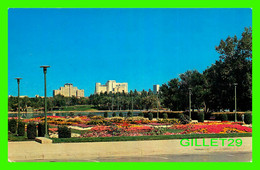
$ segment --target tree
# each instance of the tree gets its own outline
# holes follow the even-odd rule
[[[234,83],[238,83],[237,90],[237,102],[239,110],[252,110],[252,28],[245,28],[245,30],[242,34],[242,38],[239,40],[236,36],[232,37],[229,36],[225,41],[221,40],[220,45],[216,47],[216,51],[220,54],[219,60],[216,61],[212,66],[205,70],[203,74],[205,75],[206,79],[206,83],[208,86],[208,93],[206,97],[207,99],[211,98],[211,100],[206,100],[208,105],[212,110],[229,109],[232,111],[234,108]]]

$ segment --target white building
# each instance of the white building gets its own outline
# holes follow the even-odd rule
[[[101,92],[103,93],[105,92],[109,93],[110,92],[115,93],[119,92],[121,93],[123,92],[128,93],[128,83],[116,83],[116,81],[114,80],[108,80],[106,84],[105,85],[101,85],[101,83],[96,83],[95,88],[95,94],[100,94]]]
[[[156,84],[158,85],[153,85],[153,93],[156,94],[159,92],[160,85]]]

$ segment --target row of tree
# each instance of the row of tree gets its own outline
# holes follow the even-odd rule
[[[192,94],[192,108],[197,109],[204,108],[204,111],[216,111],[228,109],[233,112],[235,101],[235,83],[237,83],[237,104],[238,110],[244,111],[248,110],[252,110],[252,28],[245,28],[240,40],[236,36],[232,37],[229,36],[225,41],[221,40],[220,44],[216,47],[216,51],[220,54],[219,58],[216,62],[201,73],[196,70],[188,71],[162,85],[160,89],[160,96],[162,100],[162,104],[172,110],[184,110],[188,108],[189,104],[188,105],[189,99],[188,98],[189,88],[191,88]]]
[[[88,99],[84,97],[80,98],[74,97],[76,96],[69,97],[65,97],[61,95],[57,95],[54,97],[48,97],[47,100],[47,106],[48,110],[52,110],[55,108],[60,108],[66,106],[82,105],[86,105],[89,104]],[[28,107],[31,107],[35,109],[43,109],[44,105],[44,98],[40,97],[28,98],[30,97],[22,97],[24,98],[20,98],[20,108],[25,111]],[[18,107],[18,98],[16,97],[11,96],[8,100],[8,110],[11,111],[17,111]]]

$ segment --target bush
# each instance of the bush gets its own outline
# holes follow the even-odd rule
[[[92,117],[96,115],[94,113],[90,113],[89,112],[88,117]]]
[[[105,119],[106,118],[108,117],[108,113],[106,111],[104,114]]]
[[[190,117],[188,115],[184,114],[179,114],[179,120],[181,124],[187,124],[191,122]]]
[[[223,121],[228,121],[228,117],[227,114],[221,114],[220,116],[220,120]]]
[[[127,113],[127,117],[133,117],[132,111],[131,113],[130,111]]]
[[[167,113],[163,113],[163,119],[168,119],[168,114]]]
[[[73,111],[72,113],[71,111],[69,114],[70,117],[73,117],[74,115]]]
[[[71,138],[71,129],[66,126],[58,126],[58,138]]]
[[[24,136],[25,134],[25,123],[23,122],[18,122],[18,127],[17,132],[18,136]]]
[[[8,130],[12,133],[16,133],[17,129],[17,120],[13,118],[11,119],[9,119],[8,122]]]
[[[45,135],[45,123],[43,122],[41,123],[39,123],[38,126],[38,137],[44,137]],[[47,127],[48,133],[49,135],[49,126],[47,123]]]
[[[116,113],[114,111],[112,114],[112,117],[116,117]]]
[[[245,113],[244,116],[244,122],[247,124],[252,124],[252,114],[248,113]]]
[[[33,122],[29,122],[29,124],[27,126],[27,138],[30,139],[35,139],[36,135],[36,124]]]
[[[153,119],[153,113],[149,113],[148,115],[148,119],[151,120]]]
[[[197,114],[198,120],[198,122],[204,122],[204,112],[199,113]]]
[[[119,117],[123,117],[123,113],[121,111],[119,114]]]
[[[141,111],[139,114],[138,112],[138,116],[143,117],[144,117],[144,115]]]

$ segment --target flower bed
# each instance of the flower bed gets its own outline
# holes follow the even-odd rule
[[[180,129],[185,130],[180,134],[215,134],[234,133],[245,133],[252,132],[252,128],[246,127],[243,126],[237,123],[225,122],[210,122],[206,123],[189,124],[185,125],[175,125],[169,128],[172,129]]]

